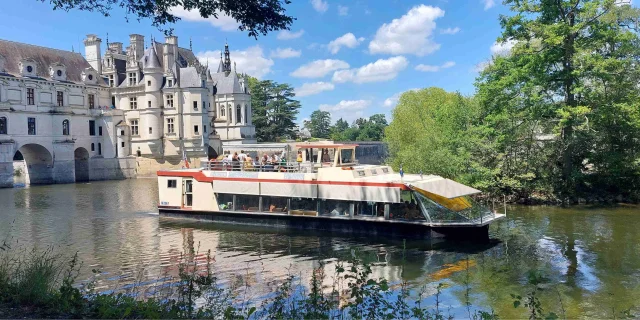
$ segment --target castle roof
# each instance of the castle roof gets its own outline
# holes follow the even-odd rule
[[[149,69],[156,68],[160,69],[162,68],[162,64],[160,62],[156,51],[155,46],[152,46],[145,50],[143,57],[139,60],[142,64],[143,69]]]
[[[5,58],[5,72],[11,75],[20,76],[19,64],[23,60],[29,59],[35,62],[36,66],[36,75],[40,78],[50,80],[49,67],[57,63],[64,65],[66,72],[68,81],[78,83],[82,82],[81,73],[88,68],[93,69],[91,66],[80,53],[44,47],[0,39],[0,54]]]
[[[226,73],[224,72],[220,72],[218,73],[212,74],[212,80],[216,86],[216,94],[226,94],[241,93],[245,93],[242,88],[239,81],[239,75],[235,72]]]

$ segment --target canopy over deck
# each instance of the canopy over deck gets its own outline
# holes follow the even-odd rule
[[[338,148],[354,148],[358,146],[357,144],[343,144],[325,143],[327,144],[319,143],[316,143],[312,144],[297,144],[296,147],[300,149],[313,148],[333,149]]]
[[[289,145],[288,143],[258,143],[256,144],[235,144],[223,145],[223,149],[226,153],[227,151],[232,152],[237,152],[241,151],[252,152],[269,152],[282,151],[286,151]]]
[[[405,183],[410,187],[414,187],[421,190],[446,198],[451,199],[467,195],[481,193],[481,191],[476,189],[445,178],[438,179],[431,179],[419,181],[414,181],[410,183]]]

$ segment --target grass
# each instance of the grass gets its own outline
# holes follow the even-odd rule
[[[326,277],[323,264],[313,271],[308,287],[303,286],[300,279],[291,274],[277,286],[274,293],[259,305],[250,304],[236,288],[222,288],[213,270],[211,255],[207,253],[205,261],[199,260],[196,251],[183,254],[180,261],[178,278],[168,280],[169,285],[146,296],[135,289],[143,287],[134,285],[131,290],[106,294],[96,293],[95,280],[79,287],[75,285],[81,266],[76,255],[70,258],[56,254],[52,249],[27,251],[12,248],[5,243],[0,244],[0,318],[65,318],[136,319],[140,318],[151,319],[167,318],[178,319],[210,318],[221,319],[434,319],[453,319],[452,315],[444,314],[441,299],[442,284],[437,284],[434,303],[426,304],[426,286],[413,297],[407,283],[402,283],[398,289],[391,289],[386,279],[372,279],[372,268],[355,254],[348,261],[337,263],[335,267],[336,274],[331,280],[332,285],[328,288],[323,286]],[[564,315],[564,311],[556,313],[545,310],[537,297],[543,277],[533,274],[529,275],[532,291],[522,295],[512,295],[514,308],[525,308],[529,319],[554,319]],[[472,311],[468,303],[468,318],[474,320],[500,319],[493,311]],[[629,310],[616,313],[618,318],[633,318]]]

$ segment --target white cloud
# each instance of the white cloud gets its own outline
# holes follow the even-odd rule
[[[413,8],[400,18],[394,19],[389,23],[385,23],[378,29],[374,38],[369,44],[369,51],[373,54],[379,53],[396,54],[414,54],[419,56],[423,56],[434,52],[440,48],[440,44],[435,43],[432,36],[436,26],[435,20],[443,16],[445,12],[441,8],[423,5],[420,5]]]
[[[310,1],[314,9],[318,12],[323,13],[327,11],[328,7],[329,6],[327,1],[317,0],[312,0]]]
[[[455,66],[455,62],[451,61],[448,61],[441,65],[430,65],[420,64],[415,67],[415,70],[426,72],[437,72],[443,69],[446,69]]]
[[[490,47],[490,50],[492,55],[496,55],[503,56],[509,54],[517,42],[518,41],[514,40],[511,39],[500,43],[496,42]]]
[[[334,90],[335,86],[329,82],[317,82],[313,83],[304,83],[300,88],[296,88],[295,91],[297,97],[301,97],[313,95],[320,93],[324,91],[329,91]]]
[[[348,122],[352,122],[358,118],[362,117],[365,109],[370,106],[371,102],[370,100],[343,100],[338,103],[334,105],[324,104],[320,105],[319,108],[322,111],[327,111],[331,113],[332,119],[337,119],[342,118]]]
[[[331,80],[337,83],[351,82],[358,83],[374,82],[385,81],[393,79],[397,76],[399,72],[403,70],[407,67],[408,63],[407,59],[401,55],[387,59],[380,59],[359,68],[335,71]]]
[[[404,91],[400,92],[399,92],[388,98],[384,100],[383,105],[384,107],[391,108],[396,106],[398,102],[401,95],[405,92],[412,91],[416,91],[421,89],[415,88]]]
[[[453,35],[459,32],[461,29],[458,27],[453,28],[449,27],[450,28],[443,29],[439,32],[442,34],[446,34]]]
[[[265,57],[263,50],[259,45],[249,47],[244,50],[232,50],[230,53],[231,61],[237,63],[237,72],[242,73],[246,73],[257,78],[261,78],[271,72],[271,67],[275,64],[273,60]],[[210,70],[216,71],[219,63],[221,51],[219,49],[214,51],[199,52],[196,56],[202,62],[208,61]]]
[[[350,48],[354,48],[360,44],[365,39],[362,37],[356,38],[353,33],[347,33],[342,36],[337,38],[329,43],[327,47],[332,54],[337,54],[342,46]]]
[[[344,61],[340,60],[330,59],[324,60],[316,60],[307,64],[301,66],[290,74],[290,75],[294,77],[305,78],[318,78],[323,77],[329,73],[338,70],[342,69],[346,69],[350,67],[348,63]]]
[[[491,61],[483,61],[474,66],[475,67],[471,70],[474,72],[476,72],[478,73],[483,71],[488,67],[491,65]]]
[[[295,50],[291,48],[287,48],[281,49],[283,48],[277,48],[276,50],[272,50],[270,56],[273,58],[278,58],[282,59],[300,57],[301,55],[301,51],[299,50]]]
[[[482,3],[484,3],[484,9],[485,11],[495,6],[495,0],[481,0]]]
[[[341,16],[346,16],[348,15],[349,7],[345,6],[338,5],[338,14]]]
[[[224,31],[232,31],[237,30],[240,25],[235,19],[223,13],[217,13],[218,18],[211,16],[207,18],[203,18],[198,11],[188,11],[181,7],[171,7],[168,12],[182,19],[187,21],[198,22],[208,22],[213,26],[218,28]]]
[[[295,39],[300,37],[304,34],[304,30],[301,29],[300,31],[296,32],[292,32],[288,30],[283,30],[278,33],[277,38],[279,40],[288,40]]]

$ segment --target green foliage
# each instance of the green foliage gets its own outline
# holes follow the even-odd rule
[[[111,16],[114,7],[124,8],[127,13],[131,14],[139,20],[144,19],[151,19],[153,26],[160,28],[167,34],[171,33],[173,29],[162,29],[163,26],[177,22],[180,18],[171,13],[171,8],[177,6],[185,10],[198,12],[201,17],[205,18],[212,17],[217,18],[222,12],[240,23],[239,29],[248,32],[249,36],[256,37],[260,34],[265,35],[269,32],[289,28],[295,18],[286,15],[283,5],[289,4],[290,0],[261,0],[255,1],[235,0],[182,1],[179,2],[168,0],[49,0],[54,10],[63,10],[68,11],[72,9],[99,13],[106,17]],[[43,2],[47,2],[47,0],[37,0]]]
[[[356,119],[350,127],[347,122],[341,118],[336,121],[335,125],[330,128],[330,138],[335,141],[382,141],[384,137],[384,131],[388,124],[384,115],[385,114],[374,114],[367,119],[361,118]]]
[[[464,97],[457,93],[450,93],[438,88],[430,88],[414,91],[409,91],[402,94],[396,107],[393,111],[393,120],[385,131],[391,158],[391,164],[397,169],[401,164],[406,172],[421,172],[441,175],[445,177],[459,179],[468,182],[474,178],[472,167],[474,158],[472,152],[477,147],[478,135],[474,124],[477,120],[479,111],[478,106],[474,99]]]
[[[261,81],[253,77],[248,77],[248,82],[251,94],[252,110],[252,121],[256,128],[256,134],[258,142],[273,142],[288,138],[295,138],[296,118],[300,108],[300,102],[293,99],[295,95],[292,87],[287,84],[279,84],[270,80],[265,80]]]
[[[503,33],[498,41],[510,41],[516,44],[508,55],[494,57],[477,81],[478,96],[482,109],[482,131],[487,147],[482,167],[495,169],[493,186],[505,193],[524,198],[536,193],[553,195],[563,201],[592,196],[622,196],[628,199],[636,199],[640,178],[636,161],[640,155],[637,142],[640,137],[640,123],[638,117],[640,89],[637,84],[640,79],[639,40],[636,28],[639,10],[628,6],[616,6],[612,0],[508,1],[513,15],[500,17]]]
[[[331,117],[330,113],[326,111],[317,110],[311,113],[310,121],[305,121],[304,125],[310,132],[312,137],[319,138],[329,138],[330,131],[331,127]]]

